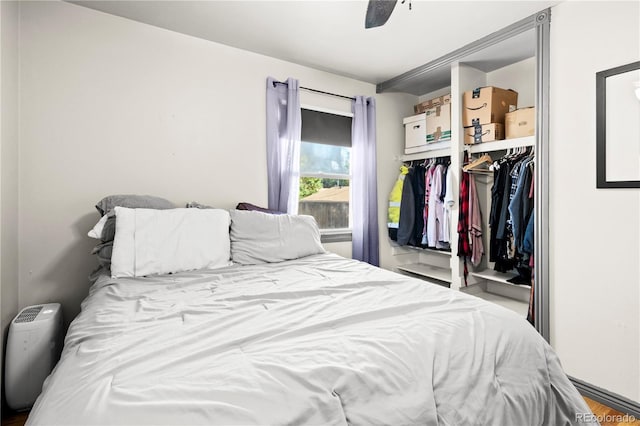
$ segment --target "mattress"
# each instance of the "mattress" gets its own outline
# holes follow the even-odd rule
[[[222,268],[154,277],[113,279],[103,276],[92,286],[79,314],[68,330],[61,359],[47,380],[26,424],[31,425],[230,425],[234,424],[391,425],[559,425],[576,423],[576,414],[591,412],[563,371],[554,351],[525,319],[508,310],[478,298],[332,254],[322,254],[280,263]]]

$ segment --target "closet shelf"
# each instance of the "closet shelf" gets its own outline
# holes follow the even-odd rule
[[[445,140],[447,141],[437,142],[427,145],[426,151],[403,155],[399,158],[403,161],[410,161],[431,158],[442,157],[451,155],[451,140]]]
[[[407,250],[422,253],[443,255],[449,257],[451,256],[451,250],[441,250],[430,248],[425,248],[406,245],[404,246],[392,246],[394,256],[395,255],[402,254],[402,250]]]
[[[508,139],[482,143],[468,146],[469,152],[474,153],[478,153],[502,150],[526,146],[535,146],[535,136],[526,136],[528,137],[516,138]]]
[[[452,281],[452,277],[451,270],[419,263],[414,263],[410,264],[398,265],[396,269],[403,271],[422,276],[429,278],[431,278],[450,283]]]
[[[519,287],[527,287],[526,285],[522,285],[514,284],[507,281],[510,279],[518,275],[517,273],[509,272],[504,273],[500,272],[490,269],[486,269],[478,271],[470,271],[469,274],[475,277],[487,280],[492,281],[498,282]]]
[[[449,250],[441,250],[429,248],[423,248],[425,249],[419,248],[423,253],[434,254],[444,255],[450,257],[451,255],[451,251]]]

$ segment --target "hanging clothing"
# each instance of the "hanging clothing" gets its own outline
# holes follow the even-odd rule
[[[535,216],[535,212],[532,212],[529,219],[524,235],[523,244],[523,253],[534,254],[534,236]]]
[[[504,181],[508,174],[508,166],[503,161],[494,171],[494,176],[493,185],[491,189],[491,205],[489,219],[490,234],[489,247],[489,261],[496,262],[498,258],[499,246],[499,240],[497,237],[498,229],[500,221],[503,193]]]
[[[431,185],[429,201],[429,209],[427,227],[427,241],[428,247],[442,249],[446,246],[441,242],[442,230],[442,226],[444,219],[444,206],[443,201],[440,197],[443,181],[443,166],[439,164],[436,165],[433,173],[433,177],[431,181]]]
[[[453,195],[453,179],[451,167],[448,167],[447,170],[445,180],[446,189],[444,199],[444,210],[445,208],[442,238],[442,242],[450,243],[451,239],[451,214],[452,208],[454,204]]]
[[[514,238],[514,247],[522,254],[522,244],[527,223],[533,204],[529,200],[529,195],[532,178],[532,171],[529,165],[531,158],[524,160],[521,164],[516,185],[516,189],[508,207],[512,225],[512,231]]]
[[[400,245],[407,245],[412,241],[415,219],[415,201],[412,183],[414,171],[413,168],[409,168],[407,175],[405,177],[402,189],[401,203],[397,236],[397,243]]]
[[[442,184],[442,188],[439,196],[442,201],[444,202],[444,198],[445,198],[447,186],[446,177],[447,171],[449,167],[449,166],[443,164],[442,173],[443,177]]]
[[[448,164],[443,164],[441,171],[441,178],[442,190],[440,191],[438,207],[442,210],[439,214],[441,218],[438,222],[439,227],[438,232],[438,241],[437,248],[444,249],[450,249],[450,221],[447,212],[447,207],[445,201],[447,186],[447,176],[449,168]]]
[[[425,174],[426,170],[424,166],[420,165],[414,166],[414,172],[412,175],[412,186],[414,193],[415,204],[414,205],[415,212],[414,216],[415,218],[414,222],[413,237],[409,244],[415,246],[420,247],[423,238],[425,198]]]
[[[507,160],[500,167],[500,175],[498,180],[494,182],[494,186],[499,180],[501,186],[496,189],[501,192],[500,203],[498,211],[498,221],[496,231],[495,239],[496,253],[494,270],[501,272],[506,272],[512,269],[514,265],[512,253],[512,242],[511,225],[508,210],[508,206],[510,202],[510,196],[512,188],[512,178],[513,164]]]
[[[529,265],[529,254],[524,252],[523,248],[525,231],[530,218],[534,203],[532,187],[534,176],[534,170],[533,155],[522,154],[508,155],[497,162],[497,167],[494,172],[494,181],[491,191],[491,210],[489,218],[490,233],[489,244],[489,260],[495,262],[494,269],[500,272],[506,272],[515,268],[518,273],[517,277],[512,278],[508,281],[517,284],[529,284],[531,277],[531,269]]]
[[[465,172],[461,172],[461,179],[459,195],[459,204],[458,235],[459,239],[458,248],[458,257],[470,256],[471,252],[468,236],[469,198],[469,173]]]
[[[479,265],[484,253],[484,248],[482,238],[482,220],[479,201],[475,183],[475,179],[473,176],[469,176],[469,219],[468,224],[469,234],[469,238],[471,249],[471,263],[475,266]]]
[[[428,210],[428,206],[429,192],[430,188],[428,178],[429,172],[429,168],[426,168],[425,175],[425,188],[424,207],[422,212],[423,220],[423,224],[422,237],[420,243],[421,248],[427,247],[427,232]]]
[[[425,185],[424,208],[424,233],[422,237],[422,247],[429,247],[428,229],[429,227],[429,209],[432,192],[433,174],[436,169],[436,164],[431,164],[427,169],[424,176]]]
[[[389,236],[393,241],[397,241],[397,237],[400,218],[400,210],[402,195],[402,193],[405,177],[408,172],[408,168],[404,165],[400,167],[400,173],[391,191],[389,196],[388,219],[388,226]]]
[[[533,212],[534,208],[534,203],[533,186],[535,178],[535,174],[533,157],[531,157],[531,161],[528,162],[527,167],[523,190],[520,201],[522,214],[521,219],[520,218],[522,225],[516,239],[517,248],[519,252],[523,253],[524,251],[523,247],[524,243],[524,236],[526,232],[526,227]]]
[[[468,223],[469,211],[469,173],[461,171],[461,178],[459,194],[459,214],[457,232],[458,230],[458,257],[462,257],[464,266],[463,273],[464,281],[466,287],[467,283],[468,272],[466,258],[471,255],[471,249],[468,235],[469,227]]]
[[[530,254],[529,265],[531,272],[531,279],[530,283],[531,285],[529,305],[527,319],[531,324],[535,326],[535,277],[534,270],[535,272],[534,245],[535,213],[535,211],[532,211],[525,233],[525,236],[523,245],[525,252]],[[533,195],[530,191],[531,199]]]
[[[447,190],[446,179],[448,167],[441,158],[424,164],[409,167],[401,185],[397,182],[392,191],[394,195],[390,195],[389,225],[390,237],[395,239],[399,245],[408,245],[423,248],[429,247],[443,250],[450,249],[450,214],[445,207],[445,199],[448,193],[450,199],[453,195]],[[398,220],[396,229],[393,215],[396,211],[398,191],[401,193],[399,203]]]

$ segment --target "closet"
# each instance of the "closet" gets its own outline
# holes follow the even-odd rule
[[[495,161],[509,155],[535,153],[535,172],[530,176],[533,182],[535,213],[534,253],[535,327],[548,340],[548,171],[548,71],[550,10],[546,9],[445,56],[378,85],[378,92],[398,91],[418,95],[421,102],[451,93],[451,140],[431,144],[395,159],[397,165],[423,164],[433,158],[447,158],[453,173],[452,180],[454,204],[451,208],[451,232],[450,251],[445,250],[392,244],[392,253],[398,271],[438,282],[453,289],[475,294],[526,315],[532,287],[509,282],[519,273],[515,270],[505,272],[497,270],[489,258],[490,236],[489,220],[494,179],[493,172],[472,171],[469,177],[474,179],[483,223],[482,241],[485,253],[478,265],[474,266],[467,259],[466,266],[468,273],[465,285],[465,262],[458,255],[459,188],[466,157],[479,158],[485,154]],[[493,86],[518,92],[518,108],[536,106],[535,136],[464,145],[464,132],[470,130],[462,127],[462,93],[484,86]],[[412,117],[404,119],[411,124]]]

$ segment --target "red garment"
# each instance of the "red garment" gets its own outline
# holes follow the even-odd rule
[[[423,214],[424,222],[423,231],[423,235],[421,243],[423,246],[427,246],[427,226],[429,205],[429,201],[431,182],[434,167],[432,166],[426,169],[425,176],[425,201]]]
[[[462,171],[461,174],[460,190],[459,195],[459,218],[457,231],[459,235],[458,250],[458,256],[463,257],[472,255],[469,240],[469,225],[468,221],[469,215],[469,173]]]
[[[469,175],[467,172],[461,171],[461,176],[459,200],[459,211],[458,232],[459,236],[458,245],[458,256],[464,258],[464,275],[465,287],[467,284],[468,271],[466,262],[467,256],[471,256],[471,248],[469,242],[469,225],[468,221],[469,215]]]

